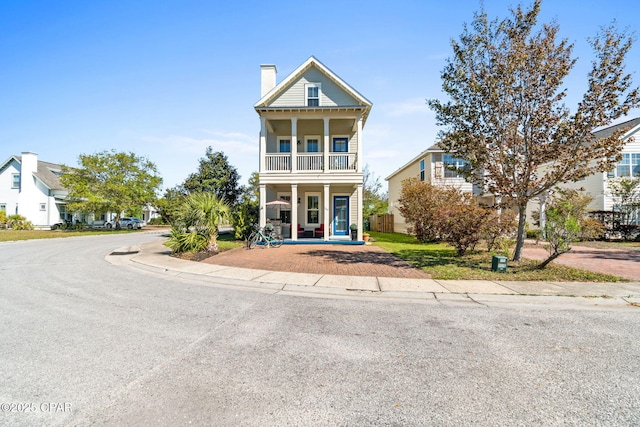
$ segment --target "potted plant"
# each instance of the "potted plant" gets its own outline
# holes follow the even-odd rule
[[[357,238],[357,228],[358,230],[357,224],[351,224],[350,227],[350,232],[352,241],[355,241]]]
[[[370,238],[370,234],[368,233],[363,233],[363,240],[366,242],[368,242]]]

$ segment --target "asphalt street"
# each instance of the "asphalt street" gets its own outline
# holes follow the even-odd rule
[[[587,306],[573,303],[574,298],[559,297],[540,305],[516,302],[487,304],[444,300],[425,302],[347,298],[312,298],[274,294],[225,285],[162,275],[129,266],[110,264],[103,258],[115,249],[162,238],[159,234],[134,233],[0,244],[0,425],[15,426],[52,425],[216,425],[220,426],[431,425],[640,425],[640,318],[637,307]]]

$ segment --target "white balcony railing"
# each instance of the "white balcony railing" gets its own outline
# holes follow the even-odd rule
[[[351,170],[355,171],[357,168],[356,161],[357,157],[355,153],[343,153],[339,154],[331,154],[329,157],[329,170],[334,171],[347,171]]]
[[[298,172],[318,172],[341,171],[357,171],[357,157],[356,153],[351,153],[329,154],[328,168],[325,168],[324,161],[324,155],[321,153],[299,153],[296,158],[296,167]],[[287,153],[277,154],[267,154],[265,157],[265,172],[291,172],[291,155]]]
[[[265,165],[267,171],[274,171],[285,172],[291,170],[291,154],[271,154],[266,156],[266,160]]]
[[[312,154],[297,154],[297,163],[296,163],[298,171],[305,171],[322,172],[324,168],[323,167],[323,162],[324,158],[323,154],[318,154],[316,153]]]

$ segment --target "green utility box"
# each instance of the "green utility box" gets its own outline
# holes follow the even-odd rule
[[[502,273],[506,272],[507,266],[507,257],[503,256],[493,256],[492,259],[492,271],[496,271]]]

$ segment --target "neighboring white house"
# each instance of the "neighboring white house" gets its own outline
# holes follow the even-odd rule
[[[627,129],[621,138],[627,142],[622,150],[622,160],[618,162],[612,171],[593,174],[579,181],[559,184],[560,187],[576,189],[584,189],[593,199],[588,207],[589,211],[613,211],[616,200],[611,194],[608,183],[612,180],[623,177],[640,176],[640,117],[617,124],[595,130],[592,134],[598,139],[606,137],[621,129]],[[537,198],[528,205],[527,218],[531,218],[531,213],[540,210],[542,199]],[[635,224],[640,224],[640,216],[637,212],[633,220]]]
[[[59,179],[62,169],[61,165],[40,161],[36,153],[23,152],[21,156],[11,156],[0,165],[0,210],[5,211],[7,215],[19,214],[23,216],[37,228],[49,228],[65,219],[72,220],[71,215],[66,213],[64,199],[68,193],[60,184]]]
[[[436,186],[453,187],[465,192],[474,192],[474,187],[452,168],[461,169],[466,165],[464,161],[444,152],[439,146],[435,144],[415,157],[384,179],[388,182],[389,206],[389,212],[394,215],[394,232],[407,233],[407,224],[398,209],[402,186],[402,182],[406,179],[415,177],[419,180]]]
[[[264,226],[267,219],[281,221],[283,237],[296,240],[300,237],[315,237],[327,240],[349,235],[351,224],[357,224],[357,238],[362,241],[363,157],[363,128],[372,106],[370,102],[314,57],[309,58],[277,85],[275,65],[261,65],[261,98],[254,106],[261,122],[259,143],[260,225]],[[275,206],[266,204],[279,200],[286,202]]]

